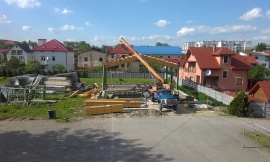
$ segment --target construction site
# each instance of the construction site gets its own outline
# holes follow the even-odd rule
[[[153,62],[159,64],[176,72],[177,78],[179,73],[179,65],[162,59],[139,54],[122,38],[120,38],[120,42],[124,44],[134,55],[124,58],[122,58],[103,64],[103,76],[101,86],[100,88],[97,83],[89,85],[81,81],[77,72],[66,73],[62,73],[51,76],[46,76],[35,74],[28,74],[10,78],[7,85],[2,85],[0,99],[2,105],[14,105],[18,107],[21,107],[45,105],[48,107],[48,118],[57,118],[56,113],[50,106],[64,98],[67,100],[72,100],[74,103],[78,101],[83,103],[83,110],[86,116],[91,115],[126,112],[129,111],[150,110],[159,111],[162,115],[162,109],[166,107],[171,112],[176,112],[178,104],[185,100],[193,101],[194,98],[190,99],[187,95],[175,89],[172,77],[166,76],[166,80],[157,73],[149,64],[149,62]],[[153,84],[107,84],[107,69],[122,64],[132,62],[138,60],[147,67],[149,71],[154,77]],[[158,92],[163,89],[167,89],[172,97],[172,99],[164,94],[162,100],[158,99]]]

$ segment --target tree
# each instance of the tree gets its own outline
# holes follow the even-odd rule
[[[157,41],[156,46],[170,46],[166,43],[164,43],[158,42]]]
[[[34,72],[35,71],[40,71],[42,68],[40,62],[36,60],[32,60],[28,61],[28,62],[25,67],[25,70],[28,71]]]
[[[79,51],[80,50],[84,51],[82,52],[90,51],[91,49],[91,48],[90,44],[89,44],[84,41],[80,41],[78,44]]]
[[[264,68],[260,65],[256,65],[252,70],[249,70],[248,74],[248,78],[254,80],[258,80],[266,76],[270,75],[270,71],[266,68]]]
[[[258,44],[255,49],[257,52],[261,51],[266,50],[266,44],[264,43],[258,43]]]
[[[65,66],[61,64],[55,64],[52,66],[52,70],[55,71],[64,71],[65,70]]]
[[[243,117],[247,116],[247,112],[251,111],[249,107],[250,103],[249,97],[248,96],[245,92],[244,90],[237,92],[237,95],[231,102],[228,109],[230,115],[234,115],[239,117]]]
[[[22,65],[20,65],[20,61],[17,57],[13,56],[7,61],[6,66],[6,68],[10,70],[13,70],[18,68]]]
[[[150,66],[157,72],[161,72],[161,70],[163,66],[159,64],[151,62],[149,62],[149,66]],[[143,72],[148,72],[148,70],[146,66],[142,64],[140,68],[140,71]]]

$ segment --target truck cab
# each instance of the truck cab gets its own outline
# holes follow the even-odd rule
[[[164,108],[167,108],[175,110],[177,109],[177,106],[179,102],[180,98],[179,99],[179,94],[175,94],[174,95],[173,90],[169,89],[161,89],[157,91],[156,101],[157,100],[159,104],[159,106],[160,112],[164,106]]]

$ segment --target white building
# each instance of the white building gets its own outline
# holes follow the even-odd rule
[[[8,60],[13,56],[18,58],[22,64],[26,64],[29,60],[33,59],[33,55],[32,46],[28,46],[27,44],[15,44],[14,46],[7,51],[7,60]]]
[[[246,55],[253,55],[258,62],[262,67],[270,69],[270,56],[268,54],[261,52],[251,52]],[[240,53],[240,55],[244,55],[244,53]]]
[[[189,42],[185,42],[183,45],[183,50],[188,50],[189,47],[212,47],[215,43],[217,47],[225,47],[233,51],[237,52],[251,50],[252,48],[252,41],[220,41],[216,41],[212,40],[214,41],[207,41]]]

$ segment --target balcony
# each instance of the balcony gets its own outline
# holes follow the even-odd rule
[[[41,61],[40,64],[43,65],[47,65],[49,63],[46,61]]]
[[[196,69],[194,68],[189,68],[191,67],[183,69],[186,71],[184,72],[192,73],[196,73]]]

